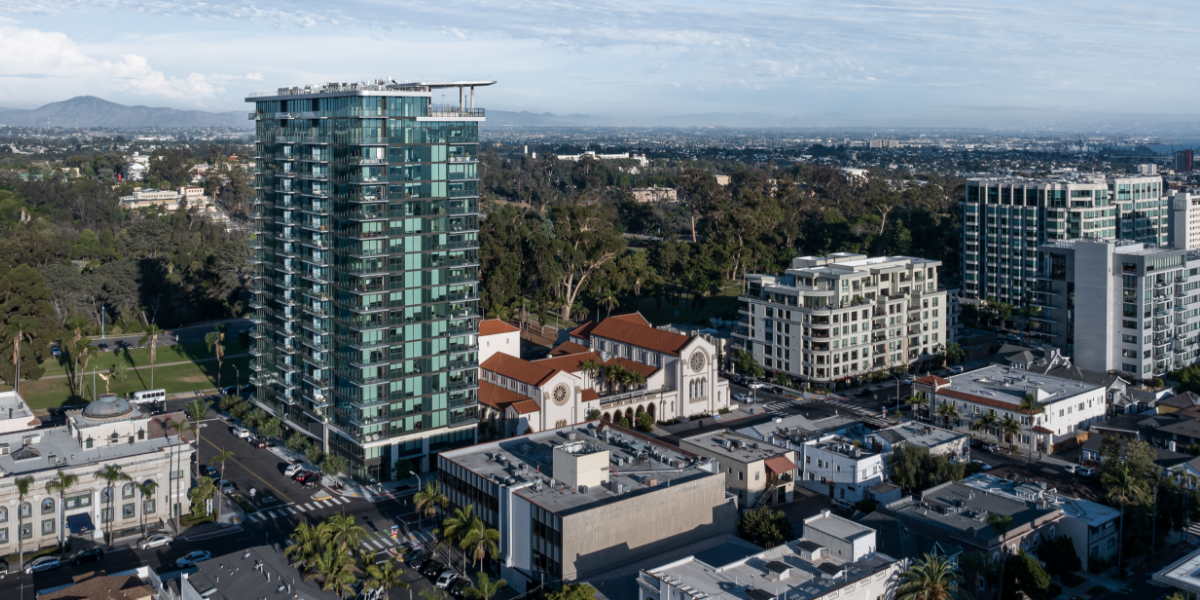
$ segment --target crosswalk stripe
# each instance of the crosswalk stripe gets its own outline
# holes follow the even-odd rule
[[[275,511],[275,514],[273,514],[273,517],[286,517],[286,513],[281,509],[279,509]]]
[[[296,511],[291,507],[287,507],[287,510],[289,514],[296,514]]]
[[[253,514],[248,517],[254,522],[258,522],[260,518],[257,514]]]
[[[372,550],[371,546],[366,542],[363,542],[360,544],[363,549],[368,551]]]
[[[307,503],[301,505],[303,508],[303,510],[312,510],[313,508],[314,507]]]
[[[383,549],[384,545],[378,540],[372,540],[372,545],[373,545],[378,549]]]
[[[337,496],[335,496],[330,499],[336,504],[346,503],[350,502],[349,501]]]
[[[331,507],[337,504],[329,500],[326,500],[322,502],[325,507]]]
[[[299,511],[301,512],[305,512],[308,510],[302,505],[295,505],[294,508]]]

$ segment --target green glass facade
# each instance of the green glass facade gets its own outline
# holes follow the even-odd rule
[[[255,342],[252,362],[259,406],[319,440],[326,450],[346,456],[356,479],[391,480],[394,462],[405,458],[426,469],[431,451],[474,443],[477,420],[478,238],[478,130],[482,109],[433,108],[429,89],[366,85],[299,90],[247,99],[255,104],[256,134],[252,304]]]

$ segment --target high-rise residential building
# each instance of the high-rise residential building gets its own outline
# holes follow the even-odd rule
[[[1200,352],[1200,251],[1153,247],[1140,243],[1111,240],[1070,240],[1043,245],[1038,250],[1042,254],[1044,290],[1037,292],[1035,303],[1041,310],[1039,317],[1043,333],[1067,354],[1079,368],[1097,372],[1121,371],[1139,379],[1151,378],[1196,362]]]
[[[1037,288],[1038,279],[1037,246],[1059,240],[1116,238],[1162,245],[1169,244],[1169,208],[1161,177],[1153,173],[1114,177],[1078,176],[1049,179],[995,178],[968,180],[963,207],[963,250],[962,297],[969,299],[992,299],[1018,305],[1026,303]]]
[[[477,420],[478,237],[478,128],[485,111],[474,108],[474,89],[494,82],[398,83],[391,81],[294,87],[251,96],[256,124],[253,262],[253,372],[259,389],[254,402],[291,428],[315,438],[325,450],[345,456],[356,479],[391,480],[397,462],[409,459],[418,469],[427,469],[430,451],[474,443]],[[434,105],[436,89],[458,88],[458,106]]]
[[[1193,170],[1193,149],[1186,149],[1184,150],[1176,151],[1174,155],[1175,162],[1175,166],[1174,170],[1178,173],[1189,172]]]
[[[1179,190],[1168,190],[1170,207],[1169,220],[1171,245],[1176,248],[1200,249],[1200,195],[1194,190],[1187,191]]]
[[[835,253],[825,257],[793,257],[791,268],[781,275],[748,274],[741,312],[746,315],[734,334],[766,371],[786,374],[820,387],[832,387],[838,380],[888,368],[907,367],[930,361],[946,344],[946,291],[938,286],[939,261],[900,256],[870,258],[861,254]]]

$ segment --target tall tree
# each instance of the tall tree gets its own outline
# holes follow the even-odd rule
[[[901,582],[896,591],[896,600],[953,600],[957,598],[966,599],[970,595],[959,589],[962,579],[948,559],[939,555],[925,554],[922,558],[912,561],[908,569],[901,573]]]
[[[564,273],[564,294],[563,319],[571,319],[571,307],[580,293],[601,268],[620,257],[625,251],[626,244],[620,233],[613,226],[613,221],[598,204],[562,204],[551,209],[550,216],[554,225],[554,250],[558,257]]]
[[[214,330],[206,335],[205,341],[210,351],[214,352],[218,364],[217,381],[217,389],[221,390],[221,374],[225,353],[226,337],[228,329],[227,325],[223,323],[219,323],[214,326]]]
[[[220,470],[220,476],[223,481],[224,479],[223,472],[226,461],[235,455],[232,451],[221,449],[209,461],[217,465]],[[221,511],[221,506],[224,502],[217,501],[217,518],[219,522]]]
[[[39,379],[46,370],[41,364],[44,350],[59,335],[54,309],[50,302],[50,292],[41,275],[29,265],[21,264],[0,275],[0,331],[4,359],[0,364],[0,377],[15,387],[18,368],[22,378],[29,380]],[[27,349],[18,353],[23,346]]]
[[[65,513],[65,493],[79,482],[79,476],[75,474],[69,474],[62,471],[58,471],[55,478],[47,484],[47,490],[51,493],[57,493],[59,496],[59,508],[58,512],[59,520],[58,527],[60,548],[65,547],[65,533],[64,529],[65,525],[64,521]]]
[[[19,554],[19,568],[24,569],[25,567],[23,556],[24,524],[24,518],[27,517],[25,508],[26,506],[25,499],[29,492],[34,481],[33,476],[14,479],[14,484],[18,493],[18,530],[17,534],[18,538]]]
[[[141,496],[142,502],[141,510],[138,511],[140,517],[143,537],[146,537],[146,528],[145,515],[147,502],[153,499],[158,484],[151,480],[134,485]]]
[[[206,414],[207,410],[207,404],[204,400],[196,399],[184,406],[184,410],[193,422],[193,432],[196,436],[196,452],[199,453],[201,444],[201,438],[200,423]],[[195,476],[199,477],[198,465],[198,460],[196,466]]]
[[[138,343],[138,347],[148,347],[150,352],[151,374],[151,383],[150,388],[154,390],[154,380],[156,357],[157,340],[162,331],[157,325],[152,323],[148,325],[144,334]]]
[[[503,588],[507,587],[508,582],[504,579],[491,580],[489,576],[486,572],[478,572],[477,577],[478,583],[466,588],[465,595],[470,598],[477,600],[490,600],[496,596]]]
[[[103,479],[106,483],[106,488],[108,507],[108,518],[106,523],[108,531],[110,547],[113,542],[112,535],[113,525],[116,520],[114,510],[115,497],[118,491],[115,487],[117,483],[131,481],[130,476],[124,473],[120,465],[112,464],[106,466],[94,475],[98,478]]]
[[[1121,508],[1121,542],[1118,551],[1118,557],[1117,568],[1121,569],[1125,539],[1125,511],[1127,506],[1133,504],[1141,504],[1147,501],[1150,493],[1147,484],[1139,479],[1128,464],[1124,464],[1105,470],[1101,477],[1101,481],[1106,490],[1106,495],[1109,502],[1118,504]]]

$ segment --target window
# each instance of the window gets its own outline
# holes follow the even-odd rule
[[[6,523],[8,520],[8,511],[7,507],[0,507],[0,523]]]
[[[26,523],[20,526],[20,535],[21,539],[32,539],[32,523]]]
[[[54,513],[55,508],[53,499],[48,498],[42,501],[42,506],[41,510],[42,514],[49,514]]]
[[[0,543],[8,543],[8,529],[3,527],[0,531]]]
[[[113,514],[111,508],[106,507],[102,509],[101,520],[102,523],[109,523],[113,521]]]
[[[143,501],[143,514],[152,514],[156,512],[156,501],[152,498]]]
[[[42,535],[50,535],[55,533],[55,519],[47,519],[42,521]]]
[[[134,517],[136,513],[135,510],[135,506],[132,502],[128,504],[124,504],[122,508],[123,519],[128,519]]]
[[[64,505],[64,510],[67,510],[91,506],[92,502],[92,492],[84,492],[86,493],[78,494],[65,498]]]
[[[101,490],[101,501],[106,502],[110,500],[112,491],[110,487],[106,487]]]
[[[32,516],[32,511],[30,503],[26,502],[20,506],[20,514],[21,518],[28,518]]]

